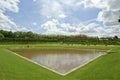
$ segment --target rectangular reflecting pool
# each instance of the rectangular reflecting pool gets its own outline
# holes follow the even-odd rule
[[[100,56],[104,54],[104,52],[99,52],[95,50],[83,50],[67,49],[12,49],[12,51],[31,60],[37,63],[46,68],[58,73],[62,75],[65,75],[77,69],[91,61]]]

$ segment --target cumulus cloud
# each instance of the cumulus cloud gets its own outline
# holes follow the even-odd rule
[[[41,27],[47,31],[46,33],[49,34],[61,34],[62,31],[59,27],[58,29],[59,24],[58,20],[54,19],[50,20],[52,21],[48,21],[41,25]]]
[[[119,8],[120,10],[119,0],[105,0],[107,1],[98,0],[105,3],[104,4],[100,4],[100,3],[97,5],[104,5],[104,7],[100,7],[100,9],[103,9],[99,12],[98,17],[98,21],[104,22],[103,23],[104,27],[103,25],[104,31],[103,29],[104,33],[103,32],[104,36],[111,36],[118,35],[120,38],[120,23],[118,23],[118,18],[120,15]]]
[[[118,17],[120,14],[119,10],[120,8],[119,0],[85,0],[84,3],[85,8],[97,8],[101,9],[101,10],[98,15],[98,21],[104,22],[102,23],[106,26],[114,25],[118,25],[119,24],[117,20],[118,20]]]
[[[69,35],[84,34],[91,35],[96,36],[94,35],[101,36],[111,36],[116,35],[120,36],[120,29],[119,25],[120,25],[117,20],[120,13],[118,10],[120,9],[119,0],[33,0],[33,2],[35,2],[39,4],[40,12],[40,16],[44,16],[48,19],[44,19],[47,20],[42,24],[41,25],[42,29],[46,30],[46,32],[44,33],[51,34],[60,34]],[[7,11],[11,11],[17,13],[19,10],[18,3],[19,5],[20,0],[0,0],[0,29],[11,30],[28,30],[24,27],[21,27],[17,25],[14,21],[10,19],[10,17],[5,15],[4,13]],[[68,20],[68,22],[65,20],[70,19],[69,17],[73,16],[72,20],[73,19],[72,21],[74,21],[74,19],[78,19],[77,16],[79,14],[80,9],[88,10],[91,8],[99,9],[100,11],[96,17],[96,20],[94,17],[94,19],[83,22],[78,22],[75,24],[74,24]],[[32,25],[34,26],[39,25],[35,22],[33,22]],[[97,21],[97,23],[93,21],[93,20]],[[78,21],[82,21],[80,20],[78,20]],[[88,14],[90,17],[89,13]],[[76,13],[77,11],[78,13]],[[99,23],[100,21],[100,25]],[[101,23],[102,21],[102,25]]]
[[[49,18],[62,18],[62,19],[67,17],[68,15],[69,14],[73,12],[75,10],[79,8],[78,6],[81,5],[82,1],[80,0],[40,0],[36,1],[40,4],[40,14],[47,17],[49,16]]]
[[[83,1],[85,8],[99,8],[109,10],[119,10],[120,5],[119,4],[119,0],[84,0],[84,3]]]
[[[8,11],[18,12],[19,10],[18,6],[19,0],[0,0],[0,10],[3,11],[10,10]]]
[[[88,24],[90,25],[85,25],[81,23],[76,25],[72,25],[69,23],[62,23],[56,19],[51,19],[53,20],[48,21],[43,24],[42,23],[42,28],[46,30],[47,32],[47,34],[58,34],[67,35],[71,35],[86,34],[92,34],[96,32],[96,29],[98,25],[94,23]]]
[[[15,26],[17,25],[13,22],[6,16],[2,13],[0,13],[0,29],[6,29],[11,30],[12,25],[13,26]]]
[[[106,26],[116,25],[119,25],[118,21],[118,17],[120,14],[118,11],[113,11],[109,10],[111,11],[104,10],[102,12],[101,10],[99,14],[98,15],[98,21],[104,22],[102,23]]]
[[[56,19],[52,19],[52,20],[46,22],[42,24],[42,27],[45,31],[46,29],[46,34],[54,34],[59,35],[57,34],[68,35],[76,35],[83,34],[91,36],[95,36],[104,37],[102,36],[110,37],[116,35],[118,35],[120,38],[120,36],[119,32],[120,34],[120,29],[119,25],[114,26],[110,26],[104,27],[99,24],[94,23],[90,23],[86,25],[81,23],[74,25],[73,25],[69,23],[62,23]]]
[[[18,0],[0,0],[0,29],[9,30],[15,31],[18,30],[22,30],[20,31],[28,30],[24,27],[21,27],[17,25],[16,24],[16,23],[11,20],[10,17],[5,15],[4,13],[7,11],[11,11],[17,13],[19,11],[18,4],[20,1]]]
[[[61,15],[65,15],[62,7],[60,3],[56,0],[40,0],[41,6],[39,7],[41,7],[40,11],[41,15],[48,17],[49,15],[49,17],[53,17],[56,18],[57,16],[57,18]]]
[[[49,20],[42,24],[42,28],[44,29],[49,33],[60,34],[58,33],[70,35],[81,34],[93,35],[100,36],[112,36],[116,35],[120,36],[120,29],[119,25],[120,25],[117,20],[118,20],[118,16],[120,15],[119,11],[118,11],[120,7],[118,0],[64,0],[50,0],[44,1],[46,0],[40,0],[42,5],[41,10],[42,14],[45,16],[49,16],[52,20],[49,19]],[[77,24],[67,23],[63,21],[61,23],[60,16],[63,19],[71,16],[68,14],[74,13],[74,11],[76,11],[80,9],[80,7],[83,7],[84,5],[84,9],[88,8],[96,8],[100,9],[100,11],[96,17],[95,21],[96,20],[103,23],[103,25],[94,22],[87,24],[85,24],[80,22]]]

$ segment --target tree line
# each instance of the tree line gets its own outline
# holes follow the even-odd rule
[[[110,37],[103,37],[101,38],[97,37],[93,37],[85,35],[69,35],[71,36],[63,35],[44,35],[31,32],[32,31],[26,32],[18,32],[20,31],[14,32],[10,31],[0,30],[0,43],[8,42],[17,43],[38,43],[53,42],[58,42],[62,44],[76,44],[91,45],[103,45],[101,44],[106,45],[120,45],[120,38],[116,37],[118,36]]]

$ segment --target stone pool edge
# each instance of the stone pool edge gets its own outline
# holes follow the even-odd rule
[[[27,58],[16,53],[10,50],[6,49],[8,51],[14,54],[19,57],[23,58],[24,59],[37,65],[48,70],[58,74],[61,75],[65,76],[63,75],[65,74],[62,74],[52,69],[51,69],[39,64],[38,63],[31,60]]]
[[[105,51],[104,53],[98,56],[97,56],[89,61],[75,68],[64,74],[65,75],[66,75],[82,67],[88,64],[98,58],[102,56],[103,55],[107,54]]]
[[[53,72],[63,76],[65,76],[74,71],[84,66],[98,58],[103,55],[107,54],[108,52],[107,51],[100,55],[96,57],[85,63],[84,64],[77,67],[64,74],[58,72],[45,66],[38,64],[38,63],[31,60],[27,58],[16,53],[8,49],[4,49],[16,55],[17,56],[22,58],[28,61],[33,63],[46,69]]]

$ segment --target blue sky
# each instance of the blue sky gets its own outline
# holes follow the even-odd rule
[[[59,0],[15,0],[11,0],[13,1],[7,0],[1,0],[0,3],[0,16],[1,14],[0,21],[0,29],[18,31],[32,31],[37,33],[46,34],[54,34],[73,35],[84,34],[92,36],[112,36],[116,35],[120,36],[120,29],[119,25],[120,25],[117,21],[117,19],[120,14],[118,11],[120,6],[119,5],[118,0],[105,0],[107,1],[101,0],[65,0],[67,1]]]

